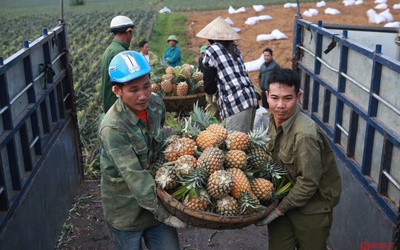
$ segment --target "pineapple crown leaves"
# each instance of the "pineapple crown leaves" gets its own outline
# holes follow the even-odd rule
[[[165,122],[167,126],[171,127],[174,131],[175,134],[181,134],[181,132],[185,125],[185,121],[180,119],[176,119],[171,115],[169,116],[168,116]]]
[[[272,193],[272,198],[275,199],[280,199],[287,195],[288,193],[292,188],[293,187],[291,182],[287,180],[285,176],[282,176],[284,177],[280,179],[278,184]]]
[[[257,175],[258,177],[267,179],[271,181],[274,185],[274,186],[278,186],[275,184],[283,177],[288,174],[287,170],[285,169],[281,166],[270,161],[266,160],[265,159],[264,163],[257,173]]]
[[[264,206],[259,203],[259,201],[253,198],[252,198],[250,194],[246,192],[245,192],[241,194],[239,198],[240,209],[239,210],[239,214],[243,214],[248,208],[251,212],[252,213],[254,213],[261,210],[261,209],[265,208]]]
[[[190,115],[192,118],[193,123],[197,123],[201,130],[205,130],[209,125],[213,123],[211,120],[211,116],[199,107],[199,105],[198,100],[193,106],[193,111],[190,112]]]
[[[206,181],[207,175],[207,170],[200,168],[196,168],[198,169],[194,169],[190,170],[188,175],[184,177],[180,176],[177,177],[181,178],[179,182],[183,185],[171,195],[177,198],[175,199],[181,200],[190,192],[195,192],[198,198],[199,196],[199,192],[201,189],[205,189],[206,184],[207,180]]]
[[[269,154],[271,153],[267,150],[267,143],[272,139],[267,137],[267,133],[268,131],[261,128],[257,128],[256,130],[252,131],[251,130],[248,134],[250,140],[251,146],[255,147],[259,147],[261,148]]]
[[[184,121],[185,124],[183,130],[182,128],[182,132],[188,136],[190,138],[196,138],[197,136],[201,131],[201,130],[198,124],[192,122],[192,117],[188,117],[190,118],[185,118]]]

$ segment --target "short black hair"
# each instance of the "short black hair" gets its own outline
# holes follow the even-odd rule
[[[141,48],[146,44],[149,42],[145,40],[142,40],[139,44],[140,49]]]
[[[268,48],[267,48],[263,50],[263,54],[265,52],[269,52],[271,56],[273,56],[273,52],[272,49]]]
[[[300,78],[299,74],[295,71],[291,69],[287,68],[281,68],[271,72],[270,78],[268,79],[267,86],[267,90],[269,90],[269,85],[273,83],[278,83],[286,85],[290,87],[294,86],[295,88],[295,93],[298,94],[300,90]]]

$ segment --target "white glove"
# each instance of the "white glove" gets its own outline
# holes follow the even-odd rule
[[[256,226],[262,226],[267,225],[275,219],[279,217],[285,215],[277,208],[276,207],[273,211],[264,218],[255,223]]]
[[[174,216],[170,215],[170,216],[166,218],[163,222],[165,224],[172,227],[179,229],[187,229],[189,226],[185,223],[181,221],[181,220]]]

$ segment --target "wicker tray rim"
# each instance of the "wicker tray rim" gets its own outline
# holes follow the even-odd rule
[[[188,99],[192,99],[201,97],[205,95],[205,93],[197,93],[199,94],[195,94],[183,96],[163,96],[162,99],[165,100],[177,100]]]
[[[276,200],[270,205],[261,211],[257,213],[247,215],[233,216],[222,216],[214,213],[201,211],[189,208],[185,206],[180,202],[163,190],[158,188],[157,190],[157,194],[170,213],[187,223],[196,226],[198,221],[201,227],[223,229],[242,228],[249,225],[253,224],[267,215],[277,206],[278,202]],[[185,216],[181,216],[181,212],[185,214]],[[187,216],[194,217],[191,219],[187,217]]]

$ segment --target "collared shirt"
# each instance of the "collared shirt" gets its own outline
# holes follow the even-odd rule
[[[268,134],[271,138],[269,145],[272,155],[273,160],[285,168],[288,172],[288,178],[294,186],[278,205],[279,209],[284,213],[291,209],[298,208],[301,213],[308,214],[315,214],[325,212],[329,212],[339,201],[341,189],[341,181],[337,167],[334,153],[322,131],[318,128],[313,120],[303,113],[297,108],[294,114],[279,127],[275,126],[273,115],[270,115],[270,121]]]
[[[268,80],[270,77],[271,72],[275,70],[280,68],[280,67],[272,58],[272,60],[267,63],[268,62],[264,62],[261,66],[260,68],[259,81],[260,88],[264,91],[268,90],[267,89],[267,84]]]
[[[205,67],[215,68],[217,72],[217,90],[218,97],[217,102],[222,121],[228,117],[231,116],[251,107],[259,108],[258,101],[254,87],[248,75],[239,49],[237,49],[238,54],[237,61],[235,61],[228,51],[219,43],[215,43],[207,48],[203,61]],[[207,75],[207,69],[205,73]]]
[[[165,119],[165,107],[160,97],[152,93],[147,110],[149,126],[146,125],[143,119],[139,119],[123,102],[120,97],[106,114],[101,122],[99,130],[99,134],[103,151],[100,162],[102,176],[101,181],[101,192],[103,209],[106,222],[116,229],[126,231],[132,231],[141,230],[158,224],[170,215],[156,195],[156,185],[154,179],[148,169],[150,163],[154,162],[163,142],[163,126]]]
[[[121,52],[128,50],[130,45],[129,43],[125,43],[118,40],[114,39],[104,52],[102,56],[101,71],[102,83],[102,87],[103,107],[104,113],[107,113],[108,109],[113,105],[117,98],[115,94],[112,91],[112,84],[110,80],[108,71],[109,65],[114,56]]]
[[[176,46],[172,47],[168,47],[164,53],[163,58],[162,56],[163,61],[169,62],[168,63],[169,65],[173,67],[177,66],[181,66],[181,54],[180,49]]]

